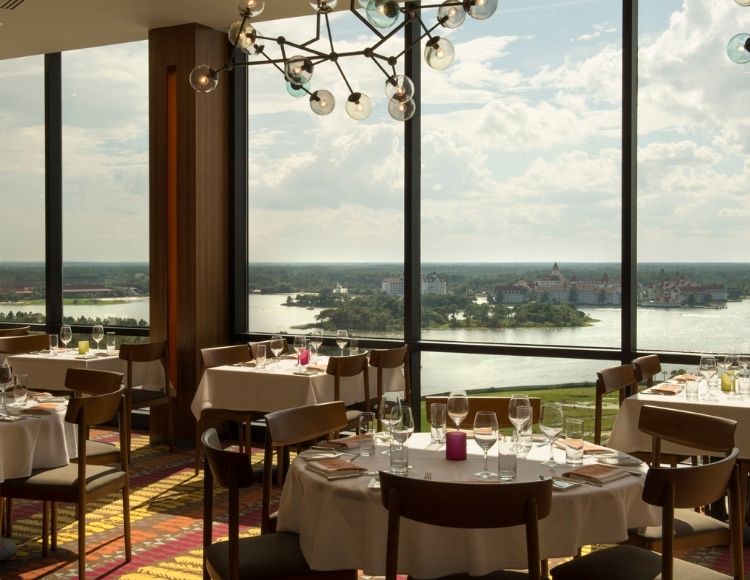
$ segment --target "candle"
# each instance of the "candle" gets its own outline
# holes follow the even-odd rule
[[[88,353],[89,349],[89,341],[87,340],[79,340],[78,345],[78,350],[79,354],[84,354]]]
[[[303,366],[308,364],[310,361],[310,354],[309,350],[305,349],[302,349],[299,353],[299,364]]]
[[[466,460],[466,443],[467,445],[466,433],[459,431],[450,431],[446,433],[446,459],[451,460]]]

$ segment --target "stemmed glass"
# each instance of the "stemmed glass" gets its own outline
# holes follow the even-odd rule
[[[509,419],[515,428],[516,442],[520,441],[520,432],[527,424],[531,419],[532,410],[528,396],[523,394],[519,395],[513,394],[509,402],[508,413]]]
[[[387,392],[382,395],[379,407],[379,418],[382,425],[388,433],[388,440],[391,439],[393,422],[400,420],[399,413],[401,409],[401,399],[397,392]]]
[[[318,354],[323,343],[323,335],[322,330],[318,329],[311,329],[309,340],[311,347],[314,347],[314,353]]]
[[[60,333],[60,339],[64,346],[67,352],[67,347],[68,343],[72,340],[72,328],[66,324],[61,326]]]
[[[391,431],[393,439],[400,443],[401,445],[405,445],[408,439],[414,431],[414,421],[411,408],[403,401],[400,401],[401,404],[391,410]]]
[[[344,349],[348,343],[348,334],[347,330],[336,330],[336,345],[340,348],[341,356],[344,356]]]
[[[728,398],[740,398],[739,393],[734,391],[734,376],[739,367],[739,362],[738,358],[734,353],[730,352],[720,357],[721,361],[717,360],[717,365],[723,371],[720,375],[720,381],[721,389],[729,393]]]
[[[7,391],[8,387],[12,384],[12,372],[6,361],[0,368],[0,393],[2,393],[2,400],[3,398],[2,408],[7,411]]]
[[[704,355],[700,357],[699,372],[706,380],[708,388],[708,395],[706,400],[712,401],[716,401],[719,399],[714,392],[715,387],[711,386],[711,380],[717,373],[717,365],[716,358],[711,355]]]
[[[103,325],[97,324],[92,327],[92,338],[96,344],[97,353],[100,349],[99,344],[104,337],[104,330]]]
[[[293,347],[297,355],[297,367],[302,367],[301,360],[302,353],[306,348],[306,339],[302,336],[298,335],[294,337]]]
[[[460,390],[450,392],[447,402],[447,411],[449,416],[456,426],[456,430],[458,430],[461,423],[468,415],[468,397],[465,391]]]
[[[494,478],[497,474],[489,471],[487,462],[489,449],[497,442],[499,429],[497,417],[494,411],[478,411],[474,417],[473,432],[474,439],[484,452],[484,466],[482,471],[474,474],[475,476],[484,479]]]
[[[541,464],[551,467],[557,466],[553,455],[554,448],[554,442],[558,435],[562,432],[564,417],[562,406],[558,403],[544,403],[541,408],[540,420],[539,424],[542,431],[548,439],[549,447],[549,459]]]
[[[283,336],[276,334],[271,337],[270,342],[270,350],[274,356],[275,362],[275,367],[276,365],[278,368],[279,360],[278,356],[283,352],[284,348],[284,340]]]

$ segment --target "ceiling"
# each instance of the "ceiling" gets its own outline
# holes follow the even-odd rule
[[[20,4],[16,2],[0,2],[0,59],[55,52],[146,39],[150,29],[195,22],[224,31],[237,16],[236,0],[22,0]],[[266,8],[258,20],[270,20],[312,13],[307,0],[268,0]],[[16,5],[14,9],[2,8],[7,5]]]

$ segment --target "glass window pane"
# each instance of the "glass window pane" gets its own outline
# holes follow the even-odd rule
[[[730,61],[725,52],[726,42],[736,33],[750,31],[750,10],[733,3],[700,3],[672,0],[661,2],[642,2],[640,8],[638,124],[638,278],[639,284],[638,349],[699,352],[710,351],[750,350],[747,329],[750,318],[749,286],[750,276],[750,242],[747,197],[748,170],[747,137],[750,125],[745,99],[738,97],[747,91],[747,69]]]
[[[88,325],[98,321],[111,326],[147,326],[149,318],[148,153],[148,44],[144,41],[68,52],[62,55],[63,125],[63,252],[64,314],[66,321]]]
[[[252,66],[249,71],[249,331],[259,333],[284,331],[296,334],[313,325],[323,328],[328,336],[345,327],[353,336],[403,336],[403,295],[383,293],[383,281],[403,276],[403,125],[388,116],[384,88],[385,76],[375,65],[361,57],[341,58],[339,62],[354,90],[370,95],[374,104],[371,115],[363,121],[355,121],[344,112],[348,91],[336,68],[328,62],[316,66],[309,90],[327,89],[335,96],[335,109],[329,116],[316,116],[311,110],[306,93],[296,99],[288,93],[282,74],[272,66]],[[348,12],[331,15],[333,39],[338,51],[365,48],[360,35],[373,36]],[[296,42],[314,36],[315,17],[308,17],[258,24],[259,31],[266,36],[282,35]],[[383,50],[385,54],[396,53],[403,48],[403,36],[396,37]],[[327,36],[325,41],[311,46],[328,52]]]
[[[446,281],[445,296],[425,296],[423,303],[424,338],[444,340],[616,347],[620,345],[621,71],[621,2],[572,3],[564,0],[533,2],[507,0],[488,21],[468,21],[451,36],[457,58],[453,66],[440,72],[424,66],[422,96],[422,273]]]
[[[0,246],[0,322],[44,322],[46,313],[45,298],[45,179],[44,58],[40,56],[0,60],[0,101],[3,105],[0,115],[0,203],[3,209],[3,242]]]

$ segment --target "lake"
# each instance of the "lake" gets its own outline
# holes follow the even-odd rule
[[[595,381],[595,371],[608,365],[607,361],[438,353],[424,353],[422,357],[422,393],[429,394],[444,392],[454,388],[481,389],[591,382]],[[725,310],[638,308],[640,351],[656,350],[689,352],[724,351],[750,352],[750,335],[747,330],[750,319],[750,301],[730,302]],[[552,346],[619,347],[620,310],[612,308],[581,308],[598,322],[588,327],[553,329],[528,328],[516,329],[452,329],[423,331],[423,339],[450,342],[478,342],[524,344]],[[254,331],[268,333],[285,330],[295,334],[295,327],[316,322],[314,316],[322,310],[282,306],[288,294],[249,294],[249,317]],[[148,320],[149,310],[148,297],[119,304],[64,305],[65,316],[124,317]],[[44,312],[43,305],[18,305],[0,304],[0,312],[19,311]]]

